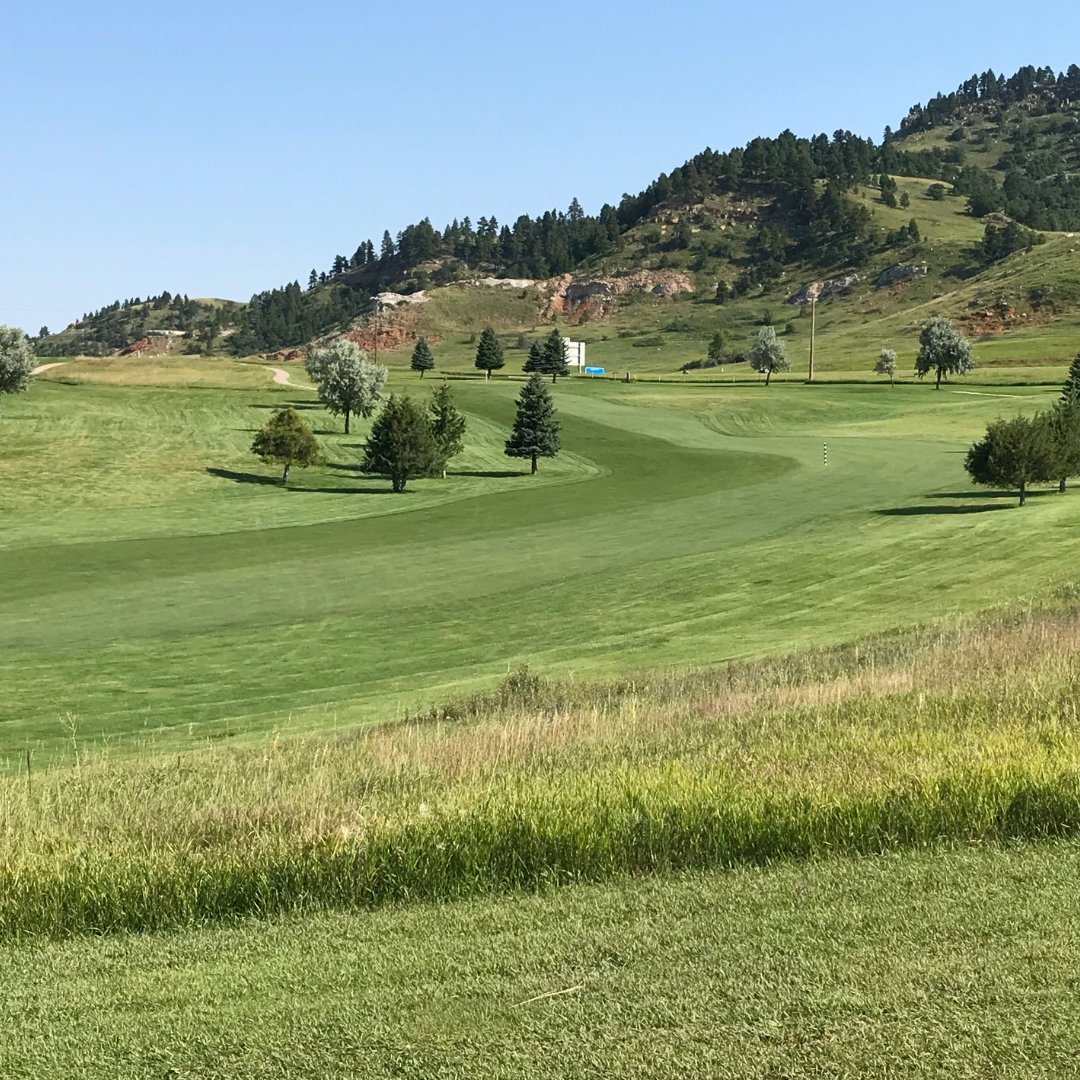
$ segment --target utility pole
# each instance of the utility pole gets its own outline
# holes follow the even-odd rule
[[[815,340],[816,332],[816,305],[824,283],[819,281],[811,283],[807,288],[806,295],[811,304],[811,329],[807,383],[813,382],[814,375]]]
[[[379,315],[381,308],[381,302],[377,296],[374,298],[374,313],[375,317],[374,322],[374,350],[373,363],[378,364],[378,349],[379,327]]]

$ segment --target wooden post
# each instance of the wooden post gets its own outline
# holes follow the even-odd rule
[[[816,320],[816,304],[817,300],[816,296],[811,299],[811,309],[812,313],[809,357],[808,374],[807,383],[812,382],[814,377],[814,358],[815,342]]]

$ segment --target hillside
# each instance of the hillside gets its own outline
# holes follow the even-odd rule
[[[130,349],[159,351],[154,331],[176,331],[168,349],[242,356],[301,348],[313,339],[352,328],[362,343],[387,349],[410,344],[420,332],[445,340],[488,323],[516,338],[555,318],[568,326],[603,325],[599,338],[624,335],[654,340],[646,369],[673,370],[703,357],[703,344],[718,328],[728,336],[728,362],[737,361],[751,327],[768,313],[783,327],[798,317],[786,304],[810,281],[841,281],[822,314],[821,331],[837,357],[854,354],[844,328],[857,323],[887,337],[906,334],[930,312],[962,317],[974,337],[992,339],[995,357],[1065,359],[1073,346],[1056,340],[1070,336],[1080,305],[1080,289],[1070,281],[1065,240],[1038,247],[1046,232],[1080,230],[1080,68],[1057,75],[1049,68],[1026,67],[1007,79],[989,71],[917,106],[880,143],[844,131],[800,139],[789,131],[722,153],[708,148],[647,187],[589,216],[578,203],[502,225],[492,216],[456,219],[440,231],[426,218],[393,236],[359,242],[352,256],[336,255],[328,269],[256,295],[245,305],[170,297],[118,302],[38,341],[40,355],[103,354]],[[631,354],[619,361],[640,368],[643,355]],[[1033,352],[1032,326],[1046,343]]]

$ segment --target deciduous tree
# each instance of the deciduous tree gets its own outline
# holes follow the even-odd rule
[[[768,385],[772,374],[777,371],[788,371],[790,366],[783,344],[777,337],[774,326],[763,326],[758,332],[748,356],[749,364],[752,370],[766,375],[766,385]]]
[[[951,374],[967,375],[974,367],[971,343],[961,332],[955,329],[949,319],[942,317],[934,317],[927,321],[920,333],[920,350],[916,359],[915,370],[920,379],[932,370],[936,372],[936,388],[940,389],[942,379]]]
[[[305,363],[305,369],[316,384],[320,400],[333,415],[344,415],[344,433],[350,433],[350,417],[356,415],[366,418],[373,414],[381,397],[381,392],[388,376],[388,369],[384,366],[370,363],[365,353],[350,339],[341,338],[324,347],[309,350]]]
[[[32,372],[35,365],[36,357],[29,340],[21,329],[10,326],[0,326],[0,394],[12,394],[25,391],[32,380]]]
[[[529,459],[531,463],[531,474],[537,473],[537,461],[539,457],[555,457],[561,448],[559,433],[560,425],[556,418],[556,411],[550,392],[543,382],[539,373],[535,373],[522,389],[517,400],[517,410],[511,435],[505,446],[506,456]]]
[[[286,486],[290,467],[302,468],[325,463],[316,439],[311,430],[293,408],[285,407],[275,411],[262,429],[256,434],[251,449],[264,463],[283,465],[282,484]]]
[[[889,348],[882,348],[880,352],[874,368],[875,374],[888,376],[890,380],[890,385],[893,385],[896,363],[896,355],[895,351]]]
[[[1011,420],[1000,419],[990,424],[984,437],[969,448],[964,467],[975,484],[996,488],[1019,488],[1019,506],[1025,506],[1028,486],[1032,483],[1052,479],[1056,468],[1056,452],[1048,420],[1043,413],[1031,418],[1019,416]]]

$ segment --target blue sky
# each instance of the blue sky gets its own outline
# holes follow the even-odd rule
[[[3,167],[0,171],[0,323],[54,328],[117,298],[169,291],[238,298],[327,267],[335,255],[428,215],[438,228],[454,217],[496,214],[500,222],[580,200],[589,212],[673,168],[707,145],[721,149],[788,128],[805,135],[842,128],[877,137],[912,105],[986,67],[1009,74],[1027,62],[1061,69],[1080,60],[1080,7],[1065,1],[1032,5],[864,4],[580,3],[543,5],[485,2],[384,4],[190,2],[170,5],[127,2],[29,4],[12,2],[0,14]]]

